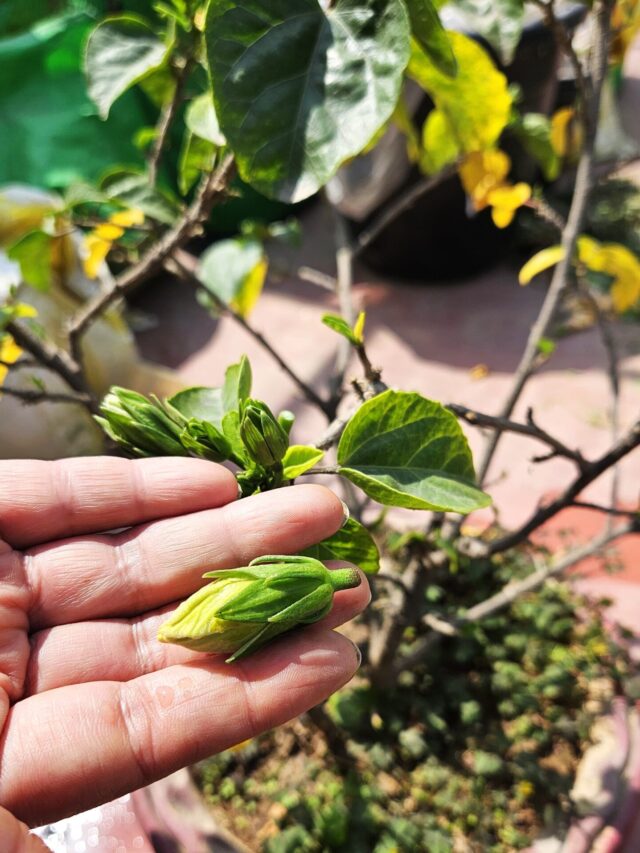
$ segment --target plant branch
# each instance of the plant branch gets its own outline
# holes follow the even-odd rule
[[[174,90],[171,98],[162,108],[156,128],[156,136],[153,143],[148,161],[148,169],[149,185],[156,186],[158,168],[165,149],[169,134],[182,100],[185,85],[193,65],[193,60],[189,57],[176,73]]]
[[[199,229],[208,216],[213,206],[224,199],[235,173],[235,165],[232,155],[228,155],[218,169],[204,179],[194,200],[176,225],[162,236],[144,255],[139,262],[123,272],[108,289],[100,293],[84,305],[72,320],[68,331],[69,349],[73,358],[78,364],[82,364],[81,341],[83,336],[91,325],[116,301],[127,294],[162,267],[166,259],[178,248],[184,245]]]
[[[573,504],[583,490],[603,473],[611,468],[634,449],[640,445],[640,421],[638,421],[621,440],[614,444],[612,448],[598,459],[588,463],[578,476],[574,480],[556,499],[541,507],[518,529],[490,543],[488,547],[488,553],[493,554],[502,552],[523,542],[530,534],[563,509]]]
[[[69,385],[72,389],[80,394],[89,394],[81,366],[64,350],[39,337],[24,324],[17,321],[11,321],[7,326],[7,330],[12,336],[19,347],[29,353],[38,364],[54,372]],[[98,411],[94,400],[90,407],[94,411]]]
[[[548,291],[538,316],[531,328],[526,345],[515,375],[511,391],[498,416],[502,418],[510,417],[528,380],[534,371],[539,349],[539,343],[547,334],[561,299],[568,285],[578,237],[581,231],[593,183],[595,141],[602,87],[607,65],[607,48],[610,22],[609,4],[603,0],[594,3],[594,44],[591,57],[591,84],[588,101],[584,106],[585,126],[585,140],[577,170],[575,187],[567,221],[562,233],[561,243],[565,253],[555,268]],[[489,441],[479,466],[478,481],[483,483],[496,450],[502,433],[497,430]]]
[[[465,406],[457,404],[448,404],[447,408],[460,419],[473,426],[480,427],[488,427],[501,433],[508,432],[519,434],[532,438],[548,445],[551,450],[551,454],[541,457],[536,457],[536,461],[560,456],[571,460],[582,470],[587,467],[588,463],[579,450],[572,449],[543,429],[535,422],[531,407],[527,412],[527,423],[523,424],[504,417],[491,416],[470,409]]]
[[[380,213],[364,231],[362,231],[355,241],[352,251],[354,259],[360,255],[394,220],[411,207],[423,196],[456,174],[458,164],[452,164],[433,176],[425,178],[402,194],[387,207],[382,209]]]
[[[4,385],[0,387],[0,398],[5,395],[21,400],[26,404],[34,404],[45,402],[73,404],[77,404],[92,409],[93,401],[90,395],[86,394],[71,394],[54,392],[42,391],[34,389],[21,389],[10,387]]]
[[[594,503],[577,500],[572,502],[571,506],[581,508],[602,512],[611,516],[630,517],[636,517],[640,516],[640,509],[628,510],[620,509],[614,506],[605,506]]]
[[[539,588],[550,578],[559,575],[577,563],[597,553],[613,541],[625,535],[640,532],[640,522],[636,518],[603,533],[590,542],[571,551],[564,556],[533,572],[522,580],[510,583],[497,593],[484,601],[476,605],[454,620],[445,620],[428,614],[424,621],[432,630],[418,641],[409,653],[396,662],[394,670],[395,677],[401,672],[410,669],[421,662],[435,644],[445,635],[449,636],[457,634],[462,626],[483,620],[505,608],[522,596]]]
[[[247,320],[222,300],[211,290],[207,290],[207,294],[220,312],[228,315],[247,332],[265,349],[297,386],[309,402],[313,404],[323,412],[327,418],[331,419],[331,408],[329,402],[323,399],[302,379],[292,369],[264,335],[259,331]],[[164,259],[164,264],[168,270],[184,280],[189,281],[201,287],[204,286],[193,268],[194,258],[183,250],[175,248],[171,256]]]

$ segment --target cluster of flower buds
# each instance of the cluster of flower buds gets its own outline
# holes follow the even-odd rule
[[[157,403],[134,391],[113,386],[104,398],[100,407],[101,415],[95,418],[110,438],[133,455],[142,456],[152,456],[165,455],[184,456],[189,455],[189,450],[182,445],[181,436],[187,421],[182,417],[182,423],[168,413]]]
[[[289,445],[288,432],[274,415],[266,404],[254,399],[247,399],[242,406],[240,425],[240,435],[247,450],[253,460],[267,470],[279,468]],[[291,413],[282,413],[286,416]]]
[[[356,569],[328,570],[319,560],[301,556],[264,556],[252,561],[247,567],[209,572],[203,577],[216,579],[185,600],[159,630],[158,639],[163,642],[175,643],[198,651],[231,654],[226,662],[232,662],[253,652],[274,637],[297,626],[316,622],[330,611],[335,591],[357,587],[360,583],[360,575]]]

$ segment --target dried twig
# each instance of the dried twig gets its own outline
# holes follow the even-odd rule
[[[400,672],[410,669],[421,662],[442,636],[456,635],[463,625],[478,622],[489,617],[508,606],[522,596],[539,588],[550,578],[559,575],[577,563],[597,553],[613,541],[625,535],[640,532],[640,522],[636,518],[609,530],[605,531],[589,543],[576,549],[533,572],[522,580],[508,584],[496,594],[471,608],[455,620],[442,619],[431,614],[423,621],[433,630],[420,639],[406,655],[395,662],[394,673],[396,677]]]
[[[148,160],[148,176],[150,185],[155,186],[158,168],[168,140],[168,136],[182,101],[184,88],[193,66],[193,60],[189,57],[176,73],[174,89],[172,97],[162,108],[156,128],[156,134]]]
[[[328,401],[321,398],[289,365],[262,333],[255,328],[252,324],[211,291],[207,289],[207,294],[220,312],[228,315],[246,331],[265,349],[297,386],[309,402],[313,404],[323,412],[329,420],[331,416],[331,408]],[[189,281],[199,286],[203,286],[194,269],[194,258],[183,250],[174,249],[171,257],[165,258],[164,265],[171,272],[184,280]]]
[[[541,457],[536,457],[537,461],[559,456],[572,460],[581,470],[587,467],[588,463],[579,450],[572,449],[543,429],[535,422],[532,409],[527,410],[527,424],[512,421],[507,418],[487,415],[470,409],[465,406],[457,404],[448,404],[447,408],[457,416],[469,424],[478,427],[488,427],[500,432],[509,432],[526,436],[537,440],[549,446],[551,453]]]
[[[16,398],[29,405],[43,402],[73,404],[81,405],[87,408],[91,408],[93,403],[92,398],[87,394],[71,394],[56,392],[41,391],[36,389],[22,389],[10,387],[5,384],[0,389],[0,398],[4,395]]]
[[[539,343],[547,334],[561,299],[568,285],[578,237],[581,231],[593,182],[595,141],[602,86],[607,66],[607,51],[610,22],[610,2],[599,0],[594,5],[594,43],[590,66],[592,83],[588,89],[587,101],[584,106],[585,141],[577,169],[574,193],[566,225],[563,230],[561,243],[565,253],[555,268],[548,291],[538,316],[530,331],[525,349],[518,366],[510,393],[498,415],[504,419],[510,417],[528,380],[533,373],[539,352]],[[497,430],[489,441],[479,466],[478,480],[482,484],[485,478],[502,434]]]

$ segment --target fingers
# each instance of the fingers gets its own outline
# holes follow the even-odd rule
[[[270,553],[295,553],[334,533],[343,522],[343,506],[334,494],[322,486],[303,485],[260,494],[219,508],[158,521],[120,535],[73,539],[37,548],[26,554],[24,567],[31,591],[30,617],[31,629],[108,616],[140,614],[186,596],[202,585],[201,575],[208,570],[241,566],[258,556]]]
[[[280,640],[245,661],[230,665],[211,660],[181,664],[122,683],[98,682],[41,693],[13,706],[0,743],[0,804],[31,825],[42,824],[107,801],[282,723],[313,707],[349,680],[358,666],[357,652],[349,640],[335,633],[314,627]]]
[[[186,512],[192,512],[229,503],[237,498],[237,485],[231,472],[219,465],[201,460],[185,458],[165,458],[130,460],[107,457],[93,457],[49,462],[32,460],[0,461],[0,536],[15,547],[22,548],[61,537],[127,526]]]
[[[26,696],[63,686],[101,680],[126,681],[172,665],[194,661],[211,660],[208,656],[171,644],[160,643],[157,639],[158,628],[176,606],[177,602],[153,613],[132,619],[105,620],[58,626],[38,632],[31,638],[32,648],[25,686]],[[352,619],[366,607],[370,599],[369,587],[365,575],[359,587],[339,592],[335,595],[332,612],[317,625],[326,629],[333,629]]]

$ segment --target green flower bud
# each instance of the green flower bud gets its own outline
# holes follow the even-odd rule
[[[232,454],[232,449],[228,440],[214,425],[209,422],[194,418],[190,420],[180,435],[181,444],[194,455],[213,461],[219,462],[229,459]]]
[[[289,437],[295,418],[294,413],[288,410],[284,410],[279,413],[277,420],[280,425]]]
[[[288,434],[278,422],[267,405],[260,401],[249,399],[242,406],[242,416],[240,424],[240,433],[242,440],[251,456],[257,463],[268,469],[279,466],[282,459],[288,447]]]
[[[188,452],[180,441],[180,434],[186,421],[179,422],[168,414],[159,403],[133,391],[113,386],[104,398],[100,406],[101,417],[96,415],[95,419],[113,440],[132,454],[139,456],[155,456],[162,455],[185,456]]]
[[[256,650],[272,638],[299,625],[316,622],[330,611],[335,591],[360,585],[360,574],[354,569],[329,570],[317,559],[299,556],[264,556],[252,561],[249,566],[235,569],[209,572],[203,576],[215,578],[213,582],[202,588],[185,601],[159,629],[158,638],[161,642],[171,642],[199,651],[214,653],[232,653],[226,662],[232,662]]]

